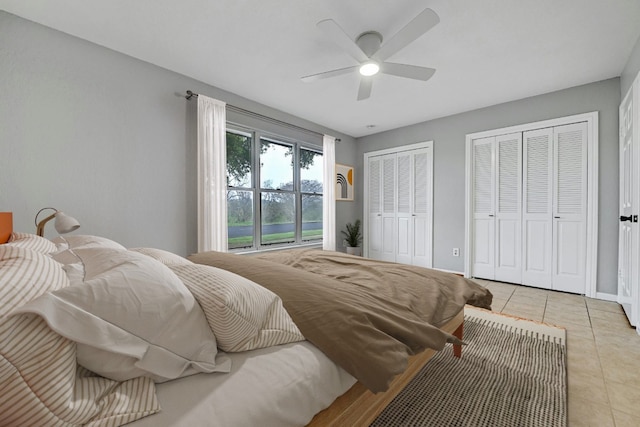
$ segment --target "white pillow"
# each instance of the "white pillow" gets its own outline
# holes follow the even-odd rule
[[[141,248],[130,248],[129,250],[141,253],[151,257],[159,261],[168,266],[177,265],[192,264],[192,262],[185,258],[176,254],[161,249],[140,247]]]
[[[56,249],[51,255],[55,260],[63,264],[68,264],[75,263],[80,261],[73,251],[75,249],[98,248],[125,250],[127,249],[120,244],[112,240],[100,236],[84,235],[70,235],[66,236],[58,236],[51,241],[55,245]]]
[[[65,236],[58,236],[51,241],[60,249],[103,248],[121,249],[127,249],[120,244],[110,239],[98,236],[88,235],[67,235]]]
[[[19,247],[30,249],[43,254],[48,254],[56,251],[56,245],[51,241],[43,237],[36,235],[27,233],[13,232],[10,237],[9,241],[5,244],[10,246]]]
[[[230,360],[224,356],[217,358],[216,340],[199,305],[189,291],[169,268],[149,257],[135,252],[108,248],[72,249],[82,263],[66,265],[71,283],[70,287],[45,294],[15,311],[35,313],[43,317],[54,331],[78,343],[78,362],[86,368],[108,378],[120,381],[145,375],[159,382],[177,378],[199,372],[230,372]]]
[[[211,328],[216,336],[220,349],[229,352],[236,352],[250,350],[304,340],[305,339],[283,306],[280,298],[274,293],[250,280],[225,270],[209,266],[192,263],[170,267],[189,289],[201,305]]]
[[[4,244],[0,246],[0,319],[14,309],[51,290],[56,290],[69,286],[69,282],[61,265],[46,255],[23,247]]]

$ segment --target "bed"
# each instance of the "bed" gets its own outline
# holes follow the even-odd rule
[[[368,425],[435,352],[452,343],[459,357],[464,304],[490,307],[491,293],[461,276],[319,250],[289,250],[249,257],[215,252],[195,254],[188,259],[154,248],[128,248],[99,236],[70,235],[52,240],[13,231],[6,215],[0,215],[0,250],[0,404],[0,425],[127,425],[287,426]],[[399,274],[418,275],[435,283],[436,293],[425,295],[420,287],[404,291]]]

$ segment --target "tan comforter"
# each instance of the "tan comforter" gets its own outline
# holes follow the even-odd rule
[[[285,307],[304,336],[369,389],[374,392],[386,391],[393,377],[406,369],[408,357],[427,348],[441,350],[447,342],[456,342],[456,338],[437,328],[451,319],[468,303],[489,309],[492,297],[489,291],[470,281],[455,275],[417,267],[371,260],[338,253],[318,250],[288,250],[251,257],[217,252],[209,252],[192,255],[188,258],[194,262],[223,268],[245,277],[269,289],[281,297]]]

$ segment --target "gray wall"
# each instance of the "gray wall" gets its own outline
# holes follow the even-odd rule
[[[631,86],[638,73],[640,72],[640,38],[638,38],[625,67],[624,68],[621,75],[621,92],[622,98],[624,97]]]
[[[464,272],[465,171],[465,134],[599,110],[599,190],[598,273],[597,292],[617,294],[618,210],[618,108],[620,101],[620,82],[617,78],[608,80],[502,104],[426,122],[358,139],[358,170],[363,171],[363,154],[367,152],[424,141],[434,140],[434,268]],[[451,250],[455,247],[461,248],[461,257],[453,257]],[[358,188],[363,188],[362,175],[358,174]],[[358,206],[362,210],[362,199]]]
[[[77,218],[83,226],[75,233],[100,235],[109,237],[127,246],[153,246],[185,255],[196,251],[196,102],[184,99],[186,89],[225,101],[235,106],[318,132],[331,134],[343,140],[337,147],[337,156],[343,163],[354,163],[356,150],[353,138],[245,99],[195,80],[0,11],[0,211],[13,211],[15,230],[35,233],[34,216],[41,207],[53,206]],[[338,231],[358,214],[355,203],[338,203],[336,220]],[[47,226],[47,237],[56,235],[52,225]]]

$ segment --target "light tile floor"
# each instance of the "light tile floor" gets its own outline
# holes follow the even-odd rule
[[[568,380],[568,398],[569,426],[622,427],[640,427],[640,337],[627,320],[620,305],[612,302],[588,298],[582,296],[522,286],[476,279],[478,283],[488,288],[494,295],[492,310],[563,327],[567,330]]]

